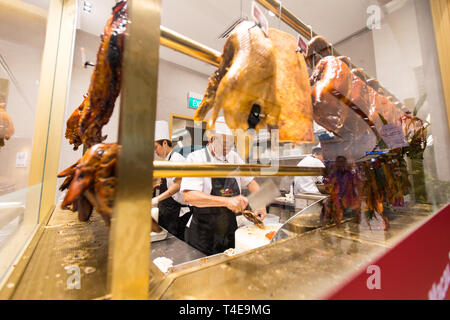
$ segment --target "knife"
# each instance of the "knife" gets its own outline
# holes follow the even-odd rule
[[[266,179],[266,181],[261,185],[259,190],[253,193],[248,196],[248,200],[250,208],[254,211],[261,209],[263,209],[268,205],[276,198],[281,196],[278,186],[270,179]]]

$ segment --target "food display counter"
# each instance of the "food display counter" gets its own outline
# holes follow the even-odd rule
[[[29,32],[35,23],[46,27],[42,64],[40,78],[39,98],[31,113],[20,109],[30,107],[20,81],[14,75],[20,64],[9,55],[15,67],[10,69],[2,55],[1,66],[9,80],[0,86],[0,154],[8,165],[0,171],[2,185],[22,185],[25,189],[0,197],[0,222],[19,224],[18,231],[0,242],[0,299],[323,299],[374,260],[389,252],[448,205],[450,191],[448,94],[445,65],[438,70],[449,38],[432,28],[439,22],[439,7],[427,0],[407,1],[371,6],[371,16],[363,5],[351,7],[365,18],[343,27],[332,19],[340,6],[329,8],[328,19],[318,19],[311,10],[305,17],[297,2],[272,0],[240,1],[240,17],[223,33],[225,19],[218,19],[208,32],[197,23],[186,29],[176,10],[197,8],[202,15],[217,17],[227,6],[221,1],[199,1],[140,0],[94,1],[100,12],[94,16],[74,0],[53,2],[34,12],[30,3],[0,5],[37,20],[26,25]],[[186,178],[236,179],[252,177],[263,187],[268,180],[276,186],[266,194],[267,223],[257,219],[256,210],[237,212],[236,247],[209,256],[169,233],[163,240],[150,238],[159,225],[151,218],[153,179]],[[195,123],[192,132],[213,130],[220,114],[235,137],[233,151],[242,162],[230,163],[226,158],[219,163],[156,161],[155,122],[183,113]],[[296,177],[324,177],[317,186],[321,193],[287,192]],[[191,104],[180,112],[187,93],[201,90],[205,93],[194,110]],[[313,149],[320,149],[322,166],[298,166],[299,160],[308,158],[319,161]],[[21,214],[2,216],[6,202],[16,203]],[[203,136],[193,138],[186,151],[206,144]],[[10,81],[14,88],[10,102],[4,96]],[[244,187],[238,191],[250,199],[254,192]],[[12,181],[8,171],[14,172],[22,180]],[[258,231],[239,234],[248,226]],[[391,56],[385,56],[388,47],[395,47]],[[364,47],[354,45],[359,38]],[[271,132],[262,139],[257,134]],[[26,114],[27,124],[19,115]]]

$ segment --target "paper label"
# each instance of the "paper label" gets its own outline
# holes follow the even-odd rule
[[[306,43],[304,41],[301,36],[300,34],[298,37],[298,48],[302,51],[300,52],[306,53],[307,47]]]
[[[253,1],[252,4],[252,16],[253,18],[261,29],[262,29],[266,36],[268,36],[269,32],[269,24],[267,19],[261,9],[256,5],[255,1]]]
[[[410,146],[409,145],[405,138],[401,127],[393,124],[388,124],[381,127],[380,134],[381,138],[383,139],[389,149],[393,149]]]
[[[26,152],[18,152],[16,155],[16,167],[19,168],[23,168],[27,167],[28,153]]]

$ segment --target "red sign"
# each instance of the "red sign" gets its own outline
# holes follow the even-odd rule
[[[429,299],[436,300],[450,299],[450,205],[447,205],[444,209],[432,217],[410,235],[374,262],[368,265],[359,274],[324,298],[335,300],[353,299],[362,300],[374,300],[378,299],[389,300],[425,300]]]

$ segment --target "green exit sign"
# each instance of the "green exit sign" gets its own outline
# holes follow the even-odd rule
[[[198,109],[199,106],[202,100],[202,95],[193,92],[189,92],[188,95],[188,108],[194,109]]]

